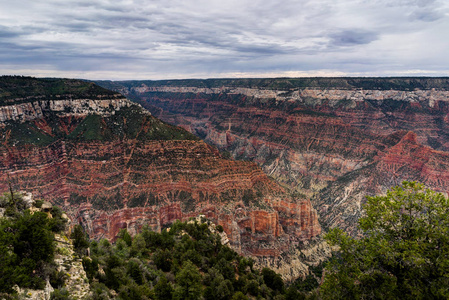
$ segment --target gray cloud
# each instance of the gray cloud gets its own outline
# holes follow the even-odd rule
[[[446,1],[418,0],[360,0],[356,1],[310,0],[286,0],[281,2],[272,0],[151,0],[66,0],[63,5],[59,0],[32,1],[31,0],[0,2],[0,73],[5,74],[14,70],[28,74],[63,74],[68,77],[80,76],[106,79],[216,77],[238,74],[252,76],[256,73],[265,74],[314,74],[343,74],[394,75],[418,70],[428,74],[448,75],[449,61],[446,54],[449,44],[445,37],[449,34],[448,5]]]
[[[17,37],[21,35],[19,32],[12,30],[9,28],[5,26],[0,26],[0,38],[4,39],[6,38],[10,38]]]
[[[432,22],[436,21],[445,17],[445,16],[444,12],[438,10],[428,9],[419,9],[410,14],[411,20],[418,20],[426,22]]]
[[[334,34],[330,34],[331,42],[332,44],[338,46],[348,46],[368,44],[378,39],[377,33],[364,30],[358,30],[354,29],[352,30],[344,30]]]

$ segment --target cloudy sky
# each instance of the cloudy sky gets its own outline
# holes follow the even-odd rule
[[[449,76],[449,0],[443,0],[68,0],[0,0],[0,75],[8,74],[95,79],[157,79],[178,78],[315,76]]]

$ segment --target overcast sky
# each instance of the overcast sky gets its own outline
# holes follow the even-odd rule
[[[159,79],[178,78],[314,76],[449,76],[449,0],[219,0],[18,0],[0,0],[0,74],[102,79]]]

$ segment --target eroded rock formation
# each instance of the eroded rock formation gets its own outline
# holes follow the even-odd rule
[[[269,178],[253,162],[239,162],[222,158],[215,149],[201,141],[190,140],[168,141],[145,141],[127,140],[107,142],[57,142],[45,147],[3,148],[0,164],[4,175],[8,175],[14,186],[31,192],[35,195],[60,205],[85,226],[92,237],[114,239],[121,227],[134,232],[147,223],[155,230],[159,230],[177,219],[185,220],[200,214],[223,226],[230,239],[231,244],[246,254],[264,256],[277,256],[289,249],[291,243],[303,241],[321,233],[315,211],[308,200],[286,196],[286,191]],[[0,189],[7,190],[7,182],[3,180]]]
[[[181,126],[222,150],[229,151],[235,158],[255,161],[266,173],[292,189],[311,198],[326,227],[339,226],[357,235],[356,223],[360,215],[365,196],[380,193],[404,180],[417,180],[440,192],[449,192],[449,95],[447,79],[394,78],[390,79],[340,79],[305,79],[227,80],[194,80],[150,82],[117,82],[114,87],[149,109],[153,114],[166,121]]]
[[[165,124],[122,97],[109,96],[109,99],[78,99],[73,96],[62,96],[63,100],[42,98],[25,100],[8,100],[0,111],[1,126],[0,173],[4,180],[0,181],[0,190],[8,191],[10,183],[16,190],[25,190],[62,207],[72,219],[80,222],[92,238],[107,238],[113,241],[120,229],[126,228],[133,234],[146,224],[155,230],[160,230],[178,219],[184,220],[203,214],[215,223],[222,225],[232,246],[243,254],[255,257],[262,263],[268,259],[275,261],[281,266],[290,259],[289,254],[299,245],[320,234],[321,230],[316,211],[307,198],[299,195],[291,196],[289,192],[267,176],[254,162],[235,161],[224,157],[216,148],[208,145],[183,129]],[[302,271],[285,271],[285,277]]]

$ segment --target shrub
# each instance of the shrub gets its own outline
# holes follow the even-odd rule
[[[66,300],[70,299],[69,295],[69,292],[64,288],[60,288],[62,289],[55,289],[51,294],[50,299],[53,300]]]

